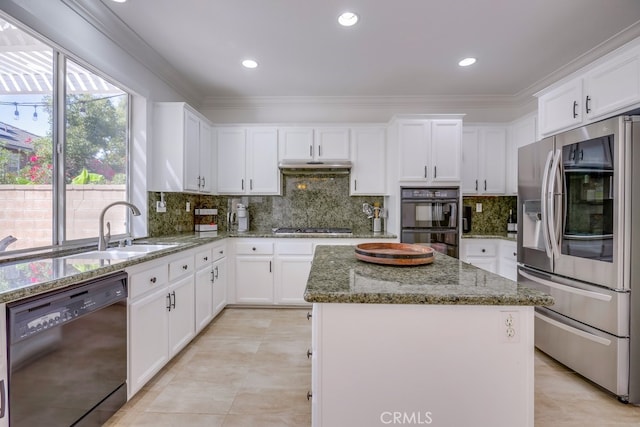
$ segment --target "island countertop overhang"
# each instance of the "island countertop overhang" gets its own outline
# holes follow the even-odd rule
[[[515,282],[443,254],[436,252],[433,264],[407,267],[380,265],[360,261],[355,256],[355,246],[338,246],[320,245],[316,249],[304,296],[305,301],[314,303],[413,304],[469,305],[540,306],[549,306],[555,303],[551,295],[520,285]]]

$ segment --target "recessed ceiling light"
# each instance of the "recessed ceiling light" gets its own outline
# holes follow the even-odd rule
[[[338,17],[338,21],[340,25],[348,27],[355,25],[358,21],[358,15],[352,12],[344,12]]]
[[[458,65],[462,67],[464,67],[472,65],[475,63],[476,63],[476,58],[470,57],[466,58],[465,58],[460,61],[459,61]]]
[[[246,68],[252,69],[257,67],[258,65],[258,63],[254,60],[250,59],[246,59],[242,61],[242,65]]]

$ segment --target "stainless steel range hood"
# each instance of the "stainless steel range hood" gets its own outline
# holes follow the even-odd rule
[[[311,162],[283,160],[278,165],[283,174],[293,175],[328,174],[349,174],[350,170],[352,166],[352,162],[348,161]]]

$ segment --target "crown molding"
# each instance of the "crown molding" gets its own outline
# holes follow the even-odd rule
[[[193,86],[188,84],[175,68],[147,43],[142,38],[111,11],[102,1],[88,0],[60,0],[64,4],[80,16],[92,26],[128,54],[136,61],[141,64],[154,75],[192,103],[198,105],[201,101],[201,95]]]

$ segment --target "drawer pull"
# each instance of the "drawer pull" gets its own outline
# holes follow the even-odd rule
[[[184,265],[182,266],[183,270],[187,270],[188,269],[188,265]]]
[[[307,394],[307,400],[311,400],[312,396],[312,395],[311,391],[308,391]]]
[[[308,359],[312,356],[312,351],[309,349],[308,349],[306,354]]]
[[[485,251],[487,250],[483,248],[481,251],[483,253],[487,252]]]
[[[203,259],[204,261],[208,261],[208,257],[206,255]]]
[[[513,252],[513,255],[514,257],[518,255],[517,254],[516,252]]]
[[[157,280],[157,279],[155,276],[150,278],[150,282],[155,284]]]
[[[307,312],[306,316],[307,320],[311,320],[310,319],[312,316],[311,312]]]
[[[252,250],[255,251],[256,251],[256,247],[253,247]]]

